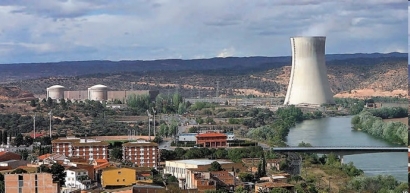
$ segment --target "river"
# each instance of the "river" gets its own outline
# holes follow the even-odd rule
[[[351,120],[352,116],[346,116],[342,117],[328,117],[320,119],[304,121],[291,128],[287,139],[287,144],[290,146],[296,146],[301,142],[309,143],[313,146],[397,146],[397,145],[386,142],[363,132],[357,131],[351,129]],[[408,181],[407,162],[408,162],[407,153],[372,153],[366,154],[345,155],[342,162],[346,163],[353,162],[356,167],[363,170],[366,175],[371,176],[380,174],[391,175],[400,181],[406,182]]]

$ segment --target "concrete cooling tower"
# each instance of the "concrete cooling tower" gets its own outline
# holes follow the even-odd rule
[[[95,85],[89,88],[88,89],[88,98],[89,100],[102,101],[106,101],[107,99],[107,86],[103,85]]]
[[[52,86],[48,88],[47,89],[47,98],[56,99],[54,100],[64,99],[64,86],[59,85],[56,85]]]
[[[327,75],[327,70],[325,64],[325,45],[326,37],[291,37],[292,59],[292,63],[291,74],[286,96],[284,103],[286,105],[312,105],[335,104]]]

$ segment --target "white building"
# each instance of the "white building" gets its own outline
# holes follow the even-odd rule
[[[89,177],[88,176],[88,172],[87,170],[74,167],[70,167],[70,168],[65,170],[66,174],[65,181],[65,185],[67,188],[80,189],[88,189],[90,186],[91,185],[91,181]]]
[[[183,142],[196,142],[196,135],[198,135],[198,133],[181,133],[179,136],[179,137],[178,141]]]
[[[180,182],[180,188],[186,189],[190,189],[195,188],[195,185],[193,184],[194,180],[190,178],[192,178],[191,171],[188,169],[194,169],[199,167],[200,166],[204,166],[209,165],[213,162],[216,161],[220,164],[229,164],[233,163],[233,162],[225,160],[221,160],[199,159],[192,159],[190,160],[182,160],[166,161],[165,163],[165,167],[164,174],[170,174],[176,177]],[[185,184],[181,185],[182,180]]]
[[[196,142],[196,135],[198,135],[198,133],[181,133],[179,136],[178,141],[183,142]],[[235,140],[235,136],[234,133],[225,133],[227,136],[227,140],[230,141]]]

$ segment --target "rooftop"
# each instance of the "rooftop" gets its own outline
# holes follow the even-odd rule
[[[198,134],[197,137],[227,137],[227,135],[222,133],[200,133],[202,134]]]
[[[208,165],[215,161],[216,161],[220,164],[224,164],[233,163],[233,162],[226,160],[218,160],[202,159],[191,159],[189,160],[182,160],[166,161],[167,162],[171,162],[184,164],[197,165]]]
[[[287,187],[294,187],[294,185],[286,183],[276,182],[265,182],[263,183],[259,183],[255,184],[255,186],[262,187],[272,188]]]
[[[66,88],[64,86],[58,85],[54,85],[52,86],[51,86],[47,89],[60,88]]]

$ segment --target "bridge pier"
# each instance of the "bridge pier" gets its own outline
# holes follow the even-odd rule
[[[343,156],[345,155],[341,154],[339,155],[340,163],[343,164]]]

